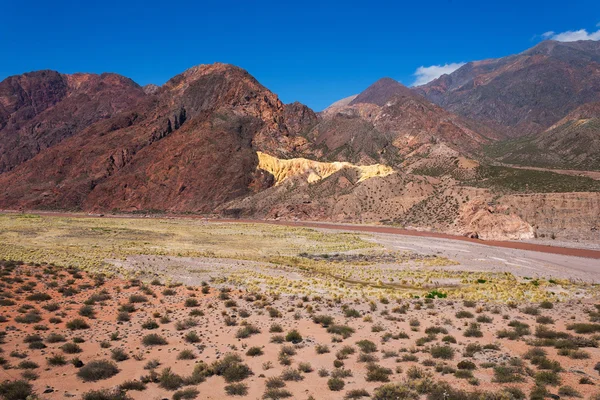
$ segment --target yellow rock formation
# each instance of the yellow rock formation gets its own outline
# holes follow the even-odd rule
[[[352,169],[358,171],[359,177],[358,183],[374,177],[386,177],[394,172],[392,168],[381,164],[377,164],[365,166],[360,166],[345,162],[334,162],[330,163],[324,162],[320,162],[303,158],[281,159],[272,156],[261,152],[257,152],[259,160],[258,168],[270,172],[275,178],[277,185],[290,177],[307,174],[307,182],[312,183],[321,180],[345,168]]]

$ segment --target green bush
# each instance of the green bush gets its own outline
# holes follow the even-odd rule
[[[167,390],[176,390],[181,387],[184,383],[184,379],[180,376],[172,372],[171,368],[167,367],[162,370],[158,378],[158,382],[160,387]]]
[[[28,382],[24,380],[15,380],[13,381],[5,381],[0,384],[0,395],[3,400],[23,400],[28,398],[33,395],[33,386]]]
[[[79,369],[77,376],[86,382],[107,379],[117,374],[119,371],[118,367],[113,363],[107,360],[93,360]]]
[[[85,320],[78,318],[72,320],[67,322],[66,327],[71,330],[82,330],[89,329],[90,327],[88,323]]]
[[[187,388],[185,389],[179,390],[174,393],[172,397],[173,400],[191,400],[197,398],[197,397],[200,393],[197,389],[193,388]]]
[[[132,400],[125,392],[118,389],[108,390],[110,389],[102,389],[100,390],[95,390],[89,391],[83,394],[82,400]]]
[[[303,339],[301,334],[296,330],[295,329],[289,332],[288,332],[285,338],[286,341],[289,342],[296,344],[302,342]]]
[[[338,378],[330,378],[327,382],[328,388],[332,391],[340,391],[344,389],[345,383],[342,379]]]
[[[242,383],[233,383],[225,386],[225,391],[228,395],[233,396],[246,396],[248,393],[248,387],[246,384]]]
[[[167,345],[168,343],[166,339],[157,334],[149,334],[145,336],[144,336],[142,340],[142,342],[144,346],[154,346]]]
[[[431,347],[430,352],[432,357],[446,360],[450,360],[454,358],[455,350],[451,347],[447,345],[436,345]]]

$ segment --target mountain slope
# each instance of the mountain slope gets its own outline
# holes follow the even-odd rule
[[[561,120],[545,131],[534,136],[496,144],[487,149],[489,155],[505,163],[538,167],[568,169],[593,170],[600,170],[600,101],[583,105],[574,110]]]
[[[58,143],[76,134],[97,121],[111,117],[134,106],[145,97],[144,90],[129,79],[115,74],[79,74],[67,75],[52,71],[40,71],[7,78],[0,83],[0,173],[7,171],[35,156],[39,152]]]
[[[96,210],[133,210],[154,209],[209,212],[222,203],[272,184],[270,177],[255,168],[258,164],[257,149],[278,156],[290,156],[307,146],[306,140],[295,133],[317,119],[310,109],[297,104],[287,106],[246,72],[236,67],[220,64],[195,67],[173,78],[153,94],[128,111],[94,124],[77,134],[46,150],[7,173],[0,175],[0,187],[9,188],[0,194],[0,208],[50,208]]]
[[[408,157],[427,154],[436,146],[442,144],[458,154],[471,154],[482,145],[489,143],[499,136],[485,125],[455,115],[432,103],[422,96],[390,78],[385,78],[376,82],[357,96],[346,106],[339,106],[322,114],[321,122],[310,132],[309,139],[314,142],[319,150],[319,156],[329,160],[368,163],[382,162],[391,165],[398,165]]]
[[[415,88],[416,91],[449,111],[493,125],[513,137],[519,137],[540,132],[551,126],[579,106],[591,102],[600,101],[600,42],[594,41],[564,42],[545,41],[530,49],[519,54],[501,58],[472,62],[466,64],[449,75],[445,75],[425,85]]]

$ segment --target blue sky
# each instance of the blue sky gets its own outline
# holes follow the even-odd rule
[[[555,37],[565,41],[574,36],[600,39],[600,1],[579,1],[568,4],[562,1],[461,1],[457,0],[409,2],[242,1],[112,1],[92,2],[59,0],[22,2],[1,0],[0,43],[2,51],[0,78],[33,70],[52,69],[65,73],[82,72],[115,72],[130,77],[140,84],[162,84],[171,77],[194,65],[219,61],[235,64],[247,70],[285,102],[300,101],[319,111],[334,101],[360,91],[379,78],[389,76],[411,86],[419,77],[414,75],[418,68],[503,56],[525,50],[543,39]],[[422,69],[421,81],[440,70]],[[564,32],[585,30],[564,36]]]

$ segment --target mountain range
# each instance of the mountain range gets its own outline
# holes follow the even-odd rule
[[[409,88],[390,78],[382,78],[357,95],[343,99],[318,114],[301,103],[283,104],[278,97],[241,68],[225,64],[203,65],[191,68],[160,86],[139,86],[130,79],[114,74],[63,74],[53,71],[37,71],[7,78],[0,83],[0,208],[9,209],[195,213],[259,218],[310,219],[391,224],[491,238],[515,239],[546,235],[595,239],[600,229],[600,183],[593,171],[600,171],[600,41],[562,42],[546,41],[518,55],[470,63],[421,87]]]

